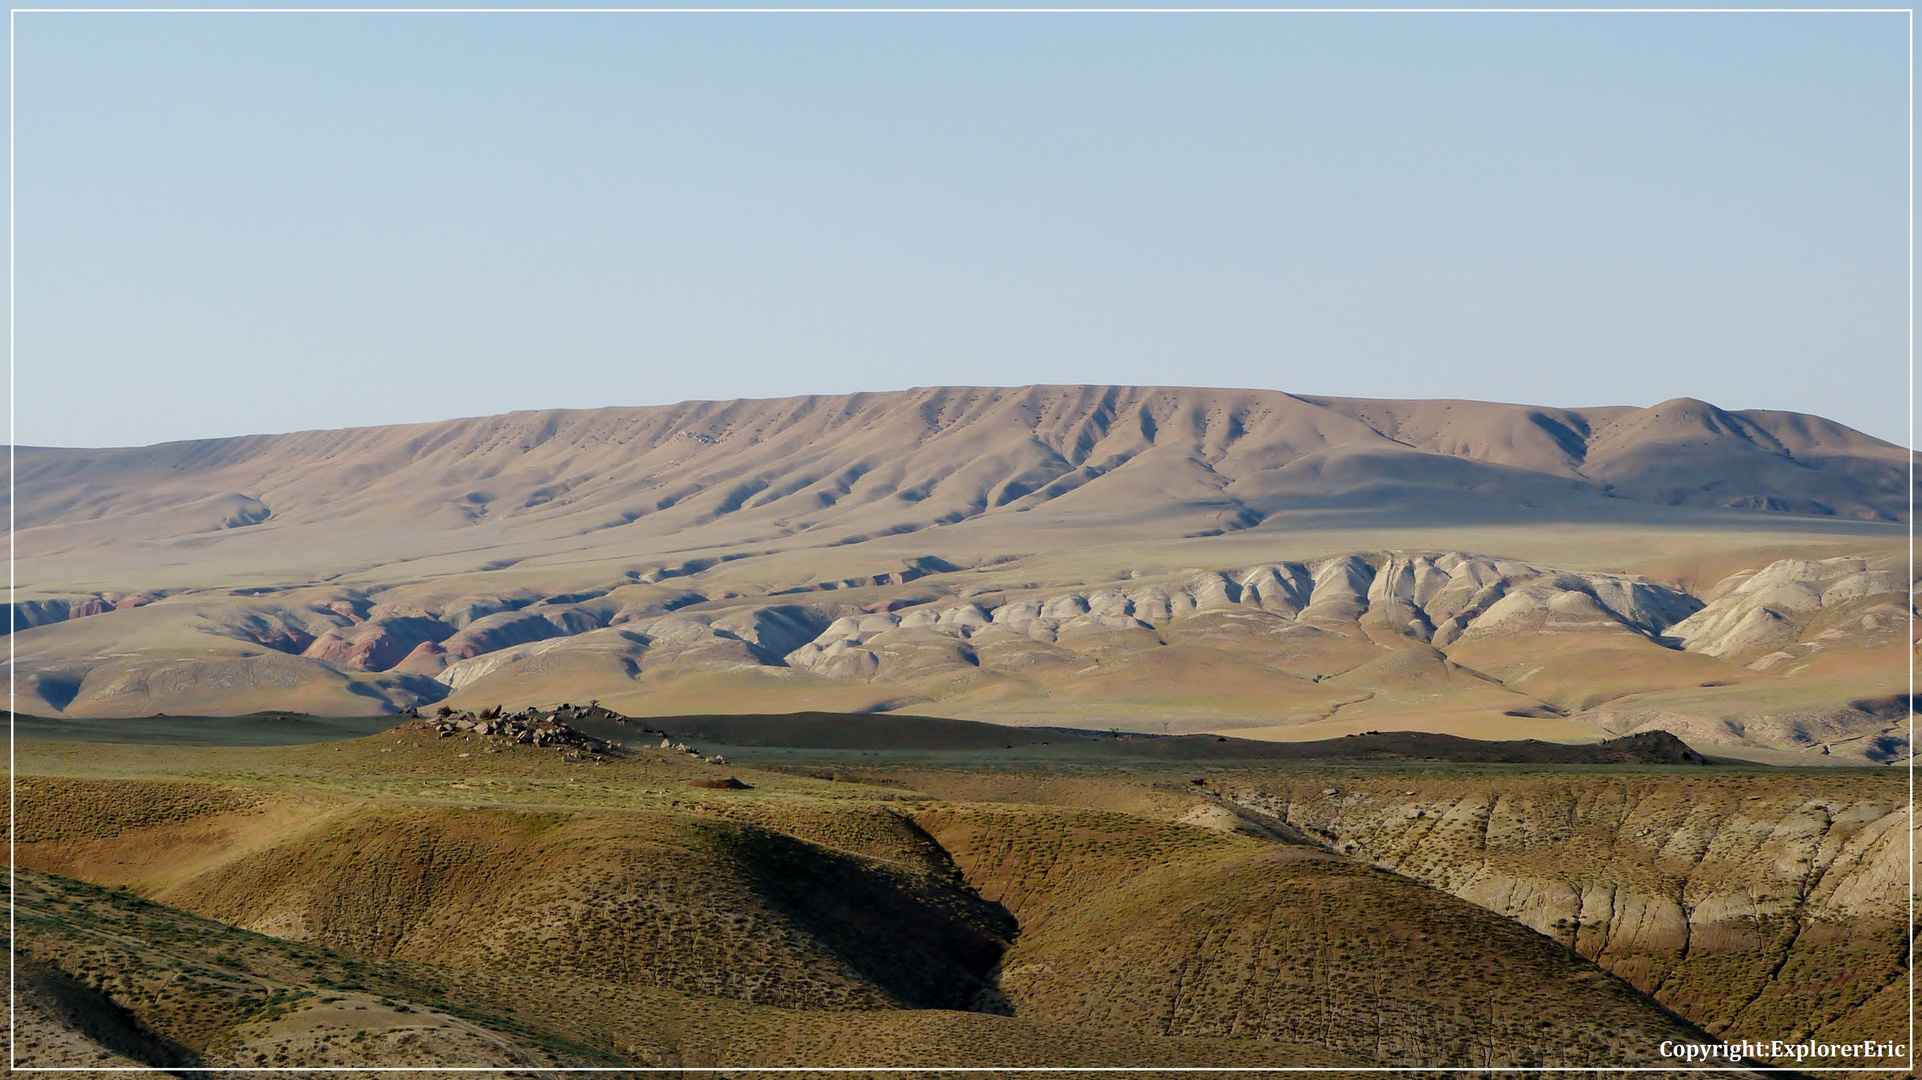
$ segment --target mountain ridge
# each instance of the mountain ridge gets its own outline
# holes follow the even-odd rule
[[[114,449],[17,448],[13,508],[22,584],[146,588],[154,582],[101,577],[188,548],[183,566],[221,550],[228,565],[257,565],[266,579],[339,571],[341,536],[353,531],[352,554],[374,564],[473,553],[471,570],[554,548],[608,553],[826,548],[934,529],[993,556],[991,532],[1100,528],[1128,540],[1390,524],[1810,520],[1894,524],[1908,520],[1910,453],[1822,418],[1781,412],[1729,412],[1696,400],[1578,410],[1472,402],[1300,397],[1279,392],[1142,387],[931,388],[885,393],[518,413],[414,425],[261,435]],[[44,574],[47,559],[74,572]]]

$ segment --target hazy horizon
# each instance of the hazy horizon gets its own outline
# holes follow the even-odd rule
[[[1812,412],[1897,444],[1908,444],[1908,23],[1901,13],[723,15],[22,13],[16,17],[16,442],[96,446],[414,422],[532,409],[631,406],[951,385],[1096,384],[1246,387],[1325,396],[1471,399],[1578,408],[1698,397],[1726,408]]]

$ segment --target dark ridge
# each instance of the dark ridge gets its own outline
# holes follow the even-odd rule
[[[742,748],[903,751],[1020,751],[1164,760],[1361,760],[1539,764],[1708,764],[1709,759],[1666,731],[1645,732],[1596,744],[1563,744],[1534,740],[1487,741],[1424,732],[1376,732],[1307,742],[1273,742],[1204,734],[1171,736],[1053,727],[1012,727],[974,721],[890,714],[797,713],[655,717],[639,721],[687,741]]]
[[[134,718],[49,718],[17,713],[9,714],[15,733],[19,739],[80,742],[224,746],[274,746],[324,742],[363,737],[393,728],[406,718],[398,715],[331,717],[281,711],[267,711],[234,716],[158,716]]]
[[[601,707],[577,710],[562,705],[570,725],[601,740],[625,740],[639,731],[657,731],[686,742],[750,749],[925,752],[1016,751],[1029,755],[1175,761],[1305,761],[1326,760],[1423,761],[1500,764],[1707,764],[1712,761],[1667,731],[1645,732],[1595,744],[1563,744],[1534,740],[1486,741],[1425,732],[1372,732],[1318,741],[1276,742],[1203,734],[1173,736],[1057,727],[1015,727],[975,721],[885,713],[826,713],[703,715],[630,718]],[[406,720],[404,716],[327,717],[278,711],[224,717],[52,718],[12,714],[20,738],[66,741],[195,745],[285,745],[357,738],[387,730]]]
[[[686,786],[697,788],[717,790],[750,790],[751,786],[744,783],[732,776],[719,779],[697,779],[686,781]]]

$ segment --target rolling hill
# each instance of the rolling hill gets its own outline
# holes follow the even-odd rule
[[[1907,972],[1905,787],[1901,775],[1715,765],[1493,765],[1434,762],[1115,759],[1080,746],[1047,761],[975,749],[898,752],[886,766],[851,748],[831,767],[718,763],[668,745],[526,744],[483,725],[427,720],[353,740],[267,747],[23,741],[17,785],[25,1035],[31,1063],[659,1065],[1091,1065],[1660,1066],[1663,1040],[1888,1038],[1899,1029]]]
[[[1055,806],[950,803],[911,793],[734,767],[741,789],[690,786],[720,769],[668,748],[580,755],[413,723],[359,741],[243,751],[183,747],[166,753],[69,745],[82,776],[40,772],[22,778],[20,859],[29,868],[23,936],[48,979],[84,983],[161,1042],[145,1049],[130,1033],[96,1043],[128,1057],[170,1054],[177,1061],[325,1060],[527,1064],[604,1057],[607,1064],[821,1064],[824,1060],[1021,1063],[1299,1064],[1561,1065],[1660,1064],[1659,1043],[1709,1037],[1593,963],[1485,908],[1311,845],[1134,813]],[[31,769],[61,768],[56,749],[30,751]],[[1418,978],[1385,993],[1391,971],[1411,964]],[[889,1030],[920,1026],[924,1035],[890,1049]],[[76,875],[135,895],[72,883]]]

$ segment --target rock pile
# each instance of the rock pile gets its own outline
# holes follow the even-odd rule
[[[559,750],[603,754],[609,752],[610,744],[570,727],[565,721],[580,715],[564,707],[549,713],[531,709],[505,716],[498,707],[477,713],[449,711],[442,715],[419,719],[417,725],[441,738],[470,733],[474,735],[499,739],[505,742]]]
[[[659,748],[707,765],[722,766],[729,764],[723,755],[704,755],[701,751],[675,739],[665,731],[637,724],[634,720],[594,703],[584,707],[563,703],[551,710],[530,708],[509,714],[499,705],[478,712],[453,710],[444,706],[434,715],[423,717],[418,709],[409,709],[403,714],[418,722],[414,726],[442,738],[464,735],[563,751],[572,761],[577,754],[606,755],[626,750],[626,743],[601,740],[572,727],[570,722],[609,722],[632,728],[642,736],[660,738]],[[501,747],[489,745],[488,752],[495,752]]]

